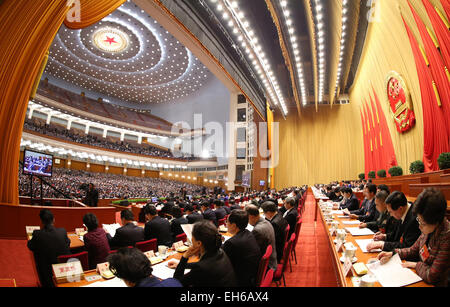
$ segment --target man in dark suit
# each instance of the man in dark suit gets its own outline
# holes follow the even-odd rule
[[[176,236],[184,233],[183,229],[182,229],[181,225],[188,224],[188,220],[182,215],[181,208],[178,206],[174,206],[172,209],[173,217],[173,221],[172,219],[170,223],[171,225],[171,230],[173,237],[173,242],[177,241],[176,240]]]
[[[223,249],[229,258],[233,266],[240,287],[254,287],[258,285],[255,284],[260,261],[262,256],[259,247],[253,234],[245,228],[248,226],[248,215],[246,211],[240,209],[232,211],[227,221],[228,232],[232,234],[233,236],[223,244]]]
[[[109,241],[110,246],[114,249],[123,247],[134,246],[138,242],[144,241],[144,229],[137,226],[133,223],[134,219],[133,213],[129,210],[123,210],[121,213],[122,224],[123,226],[117,229],[115,234],[113,238],[108,232],[107,236]]]
[[[160,245],[171,246],[173,242],[172,232],[171,230],[171,226],[168,220],[159,216],[156,207],[152,205],[144,207],[147,222],[144,229],[144,234],[145,240],[150,240],[156,238],[157,240],[157,244]]]
[[[288,238],[289,239],[294,232],[297,221],[298,212],[296,207],[295,206],[295,199],[291,197],[287,198],[286,197],[284,208],[285,206],[286,211],[283,216],[283,217],[288,223],[290,227]]]
[[[350,212],[350,218],[357,219],[360,221],[365,223],[375,221],[379,216],[377,209],[376,211],[375,197],[377,190],[376,185],[370,183],[365,186],[364,192],[366,197],[361,206],[361,208]]]
[[[286,239],[286,229],[289,224],[288,224],[287,220],[283,219],[282,215],[278,213],[277,205],[272,201],[267,201],[261,205],[266,219],[270,222],[274,229],[277,253],[277,260],[279,264],[283,256],[283,252]]]
[[[354,211],[359,209],[359,200],[353,193],[352,189],[347,187],[345,188],[343,188],[342,191],[346,200],[345,203],[346,204],[341,205],[341,209],[347,209],[350,211]]]
[[[223,207],[224,204],[222,200],[216,199],[214,202],[215,210],[214,212],[216,216],[216,220],[217,222],[222,219],[227,215],[226,211]]]
[[[96,207],[98,206],[98,202],[99,194],[97,188],[96,190],[94,184],[90,183],[89,186],[86,197],[86,201],[88,206],[91,207]]]
[[[67,236],[66,230],[62,228],[54,228],[54,217],[51,211],[46,209],[40,211],[40,218],[44,229],[33,231],[32,238],[27,244],[28,248],[33,252],[35,260],[37,271],[41,285],[44,287],[54,287],[52,265],[53,264],[58,264],[57,257],[61,255],[67,255],[71,254],[70,249],[70,240]]]
[[[199,221],[203,220],[203,215],[197,212],[192,205],[187,205],[185,208],[186,218],[189,224],[193,224]]]
[[[217,221],[215,212],[210,208],[210,203],[208,202],[203,202],[201,205],[201,209],[203,216],[204,219],[212,221],[217,227]]]
[[[230,209],[231,211],[236,209],[240,210],[238,209],[241,209],[240,205],[235,203],[235,201],[236,200],[232,199],[229,201]]]
[[[370,243],[367,248],[368,250],[381,249],[384,251],[392,251],[395,249],[401,249],[411,247],[417,240],[421,234],[420,228],[412,209],[412,205],[407,201],[406,196],[401,192],[395,191],[390,194],[386,200],[387,209],[390,215],[398,221],[395,228],[392,232],[385,234],[379,234],[374,237],[375,242]]]

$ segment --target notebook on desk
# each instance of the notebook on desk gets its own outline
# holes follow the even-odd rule
[[[402,267],[402,262],[398,254],[395,254],[387,263],[383,264],[379,261],[366,265],[372,273],[376,276],[379,283],[384,287],[401,287],[416,283],[422,281],[422,279],[410,269]]]

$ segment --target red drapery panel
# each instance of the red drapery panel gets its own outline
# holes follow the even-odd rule
[[[369,162],[369,157],[368,153],[370,149],[368,147],[368,143],[367,126],[365,116],[364,116],[362,111],[360,107],[360,113],[363,131],[364,150],[364,154],[365,160],[364,158],[365,164],[365,178],[368,178],[368,172],[370,171]]]
[[[380,101],[375,91],[372,86],[372,90],[374,97],[376,108],[379,119],[380,130],[381,132],[380,138],[380,142],[384,156],[385,169],[388,170],[393,166],[398,165],[393,144],[392,139],[384,112],[383,112]],[[372,96],[370,99],[372,100]]]
[[[412,12],[420,33],[422,40],[424,44],[426,54],[429,61],[429,68],[430,68],[432,77],[435,82],[439,94],[442,112],[443,112],[445,121],[445,125],[447,130],[447,135],[450,136],[450,84],[447,76],[445,70],[445,66],[442,57],[438,50],[435,46],[433,41],[428,32],[425,25],[416,12],[408,0],[408,3]],[[446,142],[450,142],[449,138]]]
[[[432,83],[432,77],[419,48],[419,46],[410,28],[402,17],[414,56],[420,85],[422,101],[424,128],[424,158],[425,170],[426,172],[439,170],[437,159],[442,152],[448,152],[449,150],[448,136],[442,112],[438,106]]]
[[[370,124],[370,116],[368,112],[366,103],[363,104],[365,118],[366,122],[365,123],[367,127],[367,135],[368,141],[367,139],[368,145],[367,144],[368,151],[369,171],[377,171],[374,159],[374,146],[372,138],[372,133],[373,129]]]
[[[442,6],[443,4],[444,9],[446,12],[448,19],[450,19],[450,1],[448,0],[441,0]]]
[[[442,56],[445,64],[448,69],[450,66],[450,34],[449,30],[439,15],[428,0],[422,0],[432,24],[439,43]]]

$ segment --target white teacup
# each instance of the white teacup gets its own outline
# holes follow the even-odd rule
[[[161,246],[158,246],[158,250],[159,256],[164,256],[166,254],[168,247],[163,245],[159,245]]]
[[[351,245],[352,246],[347,245],[346,247],[345,245],[345,249],[344,256],[348,258],[353,259],[355,256],[357,248],[355,246]]]
[[[347,234],[345,230],[343,229],[338,229],[337,232],[337,239],[343,242],[344,240],[345,242],[346,234]]]
[[[332,221],[331,224],[331,228],[334,229],[338,229],[339,225],[339,222],[337,221]]]
[[[371,274],[367,274],[361,278],[360,287],[374,287],[375,281],[376,283],[376,277]]]

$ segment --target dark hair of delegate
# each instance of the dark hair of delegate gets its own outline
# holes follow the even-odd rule
[[[277,212],[278,210],[278,206],[272,201],[266,201],[261,205],[261,209],[262,207],[264,213],[269,212]]]
[[[390,192],[390,191],[388,186],[384,184],[381,184],[377,186],[378,191],[379,190],[386,191],[389,196]]]
[[[194,224],[192,232],[192,236],[198,241],[201,241],[206,253],[214,253],[218,251],[222,245],[222,237],[217,228],[214,224],[209,221],[205,220],[203,221],[199,221]]]
[[[108,256],[107,261],[109,262],[110,268],[114,275],[121,279],[125,280],[129,282],[137,284],[142,280],[148,277],[152,274],[152,270],[150,262],[148,258],[139,249],[126,247],[120,249],[115,253]]]
[[[371,193],[375,195],[377,191],[377,186],[375,184],[369,183],[366,186],[366,187],[369,193]]]
[[[414,215],[420,214],[425,222],[425,223],[433,225],[439,224],[444,221],[447,208],[446,200],[442,192],[437,189],[433,188],[427,188],[418,196],[416,200],[414,205],[413,210]]]
[[[407,199],[405,195],[401,192],[397,191],[394,191],[388,196],[385,202],[391,206],[392,210],[397,210],[402,206],[407,206]]]
[[[144,214],[147,215],[153,215],[151,216],[157,215],[157,210],[155,206],[153,205],[146,205],[144,208]]]
[[[54,216],[52,212],[51,211],[47,209],[42,209],[39,214],[41,221],[42,222],[44,226],[48,226],[52,224],[54,220]]]
[[[239,228],[239,230],[245,230],[248,225],[249,220],[248,217],[248,213],[244,210],[239,209],[235,209],[234,211],[233,209],[228,218],[228,222],[231,224],[236,224],[237,228]]]
[[[134,220],[134,216],[132,212],[129,210],[123,210],[121,213],[121,219],[124,219],[128,221],[132,221]]]
[[[172,209],[172,215],[174,218],[178,218],[182,217],[182,212],[180,207],[176,205],[176,207],[175,205]]]
[[[84,225],[88,228],[88,231],[92,231],[98,228],[98,220],[94,213],[88,213],[84,215],[83,220]]]
[[[248,205],[245,207],[245,211],[249,214],[247,215],[254,216],[260,216],[260,213],[258,207],[255,205]]]
[[[385,202],[389,194],[384,190],[380,190],[375,196],[375,198],[381,200],[383,202]]]

